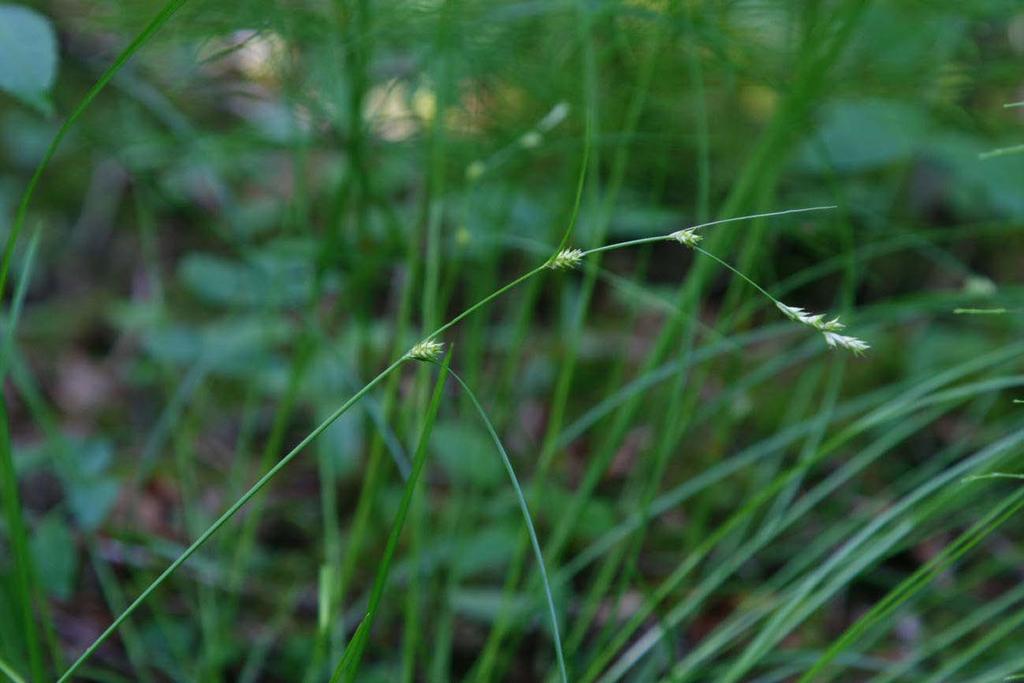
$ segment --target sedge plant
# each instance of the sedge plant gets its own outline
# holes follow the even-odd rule
[[[332,424],[393,373],[408,361],[435,360],[442,350],[440,336],[467,317],[520,284],[548,270],[562,270],[577,267],[587,255],[654,242],[675,242],[716,260],[732,269],[726,262],[696,245],[700,236],[696,231],[707,225],[696,225],[669,234],[612,244],[585,251],[571,248],[558,250],[545,262],[496,290],[436,329],[394,361],[340,406],[287,453],[187,547],[83,652],[58,680],[67,681],[119,627],[138,608],[183,564],[204,545],[255,496],[279,475],[281,471]],[[829,346],[844,348],[859,354],[868,348],[860,339],[843,336],[841,342],[835,340],[838,320],[821,324],[822,317],[808,316],[806,320],[798,321],[822,333]],[[713,221],[715,225],[733,221],[744,220],[783,213],[824,210],[833,207],[811,207],[807,209],[799,209]],[[752,280],[735,271],[777,305],[782,305]]]

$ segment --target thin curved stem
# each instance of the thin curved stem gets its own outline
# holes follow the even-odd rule
[[[480,416],[500,455],[504,466],[512,484],[530,539],[537,562],[547,601],[555,649],[562,683],[567,683],[568,679],[561,640],[558,618],[542,551],[525,497],[509,457],[492,423],[474,393],[458,374],[449,368],[448,372],[464,390]]]
[[[453,326],[478,309],[547,268],[547,261],[545,263],[526,273],[487,296],[482,299],[447,322],[428,335],[424,340],[432,340]]]
[[[576,225],[584,192],[592,144],[593,128],[592,116],[589,110],[585,114],[585,122],[584,145],[572,212],[562,236],[556,253],[566,247]]]
[[[663,241],[668,241],[672,239],[670,235],[660,235],[653,237],[641,238],[607,245],[587,250],[582,252],[581,256],[585,257],[594,254],[628,247]]]
[[[756,282],[733,266],[724,260],[713,254],[699,247],[691,247],[696,251],[714,260],[741,278],[760,292],[774,303],[778,304],[782,303]]]
[[[127,618],[212,536],[306,447],[342,415],[394,370],[407,360],[409,356],[403,356],[385,369],[323,421],[269,470],[214,522],[159,575],[108,627],[79,657],[64,673],[58,680],[58,683],[68,681],[77,670],[118,628]]]
[[[808,207],[771,212],[761,213],[723,219],[698,224],[690,227],[690,229],[698,229],[726,223],[792,214],[816,211],[837,209],[837,205],[821,205],[823,206]]]

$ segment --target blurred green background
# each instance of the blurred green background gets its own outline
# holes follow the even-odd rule
[[[4,392],[14,472],[5,471],[0,529],[0,660],[11,677],[54,679],[209,524],[290,448],[390,362],[443,322],[549,256],[574,220],[570,245],[584,249],[748,214],[834,204],[834,209],[711,226],[702,245],[788,304],[838,316],[873,348],[861,359],[826,347],[819,336],[785,319],[758,291],[713,261],[670,243],[613,251],[570,273],[541,273],[445,332],[452,365],[475,391],[508,451],[529,502],[553,585],[570,680],[795,681],[840,642],[843,652],[809,680],[994,681],[1024,670],[1023,519],[1008,513],[997,527],[971,527],[1016,504],[1020,481],[963,477],[1021,469],[1024,217],[1024,92],[1024,6],[1012,0],[522,0],[188,1],[145,43],[69,130],[30,202],[2,308]],[[77,674],[85,681],[327,681],[363,614],[412,461],[434,375],[423,365],[396,372],[333,425],[138,610]],[[359,681],[547,680],[557,673],[545,603],[513,490],[495,448],[466,395],[449,380]],[[59,0],[0,6],[0,234],[9,235],[21,194],[64,118],[160,9],[154,3]]]

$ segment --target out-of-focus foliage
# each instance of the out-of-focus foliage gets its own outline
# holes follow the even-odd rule
[[[808,670],[846,628],[1014,490],[1012,480],[961,484],[955,468],[1005,438],[977,467],[1019,468],[1022,303],[1024,156],[986,154],[1024,141],[1024,82],[1024,8],[1012,0],[869,2],[858,0],[303,0],[189,1],[100,94],[64,142],[33,199],[12,275],[25,292],[4,386],[37,589],[38,623],[64,661],[78,655],[127,603],[285,451],[424,333],[551,255],[572,215],[581,163],[588,171],[571,246],[582,248],[669,232],[712,219],[824,204],[836,210],[709,227],[703,244],[790,305],[838,314],[873,346],[864,360],[836,355],[729,272],[673,244],[611,252],[571,273],[544,273],[445,333],[457,369],[479,393],[520,473],[554,580],[571,679],[663,680],[787,680]],[[414,450],[431,378],[406,368],[338,421],[153,597],[90,662],[97,677],[161,680],[326,680],[362,615]],[[543,604],[508,478],[468,401],[450,386],[429,442],[429,459],[366,654],[365,680],[542,680],[554,662]],[[158,9],[150,2],[60,1],[0,6],[0,236],[6,236],[19,197],[61,120]],[[844,653],[837,680],[885,680],[888,663],[907,668],[904,680],[996,680],[1019,669],[1019,519],[1013,518]],[[0,660],[29,671],[17,618],[0,607]],[[13,604],[16,560],[0,553],[0,605]],[[957,308],[1006,310],[1002,315],[955,315]],[[9,330],[15,294],[7,295],[2,321]]]
[[[48,114],[51,110],[49,95],[56,79],[58,58],[56,37],[52,26],[46,17],[26,7],[3,3],[0,7],[0,90]]]

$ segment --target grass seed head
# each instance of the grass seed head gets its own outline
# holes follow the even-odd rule
[[[799,307],[792,307],[780,302],[776,302],[777,307],[788,318],[822,333],[827,344],[833,348],[844,348],[850,350],[856,355],[862,355],[871,347],[865,342],[855,337],[839,334],[838,331],[844,329],[845,325],[836,317],[828,321],[824,314],[812,314]]]
[[[695,228],[687,228],[672,233],[669,237],[683,245],[691,248],[695,247],[703,238],[701,235],[697,234]]]
[[[408,357],[417,360],[430,362],[435,361],[439,358],[443,350],[443,343],[431,340],[424,340],[413,346],[407,353]]]
[[[560,102],[552,108],[538,124],[537,127],[540,131],[545,132],[549,131],[559,125],[568,116],[570,109],[569,104],[565,102]]]
[[[557,270],[566,270],[575,268],[580,262],[583,256],[583,252],[578,249],[566,249],[557,253],[547,264],[550,269]]]
[[[871,346],[862,340],[855,337],[839,334],[834,332],[824,331],[823,334],[828,345],[832,348],[844,348],[859,356],[864,354]]]
[[[822,332],[836,332],[846,327],[837,317],[827,321],[824,314],[811,314],[799,307],[792,307],[780,302],[776,302],[776,305],[783,314],[790,319]]]

